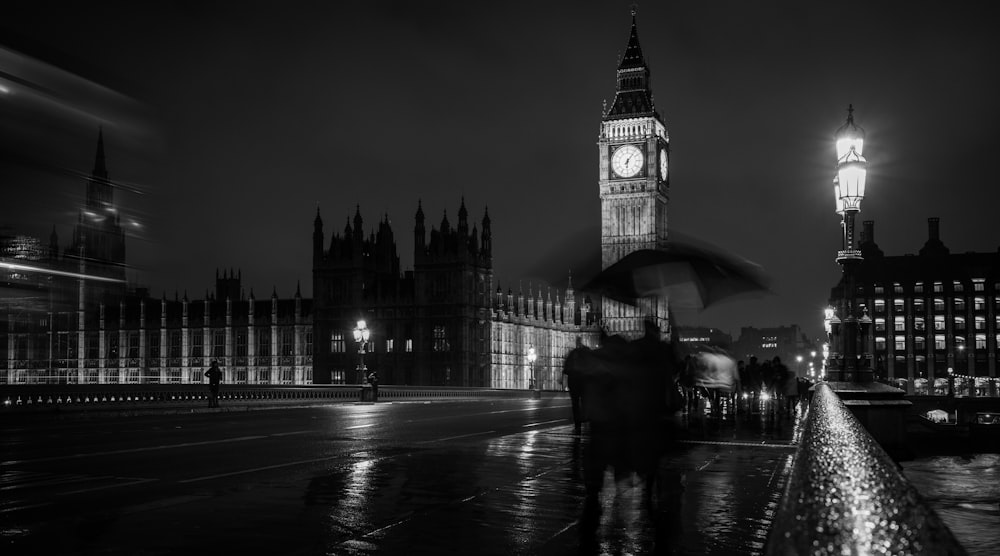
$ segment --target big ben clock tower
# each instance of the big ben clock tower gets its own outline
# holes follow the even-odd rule
[[[669,196],[669,138],[666,128],[654,106],[650,85],[650,75],[638,40],[634,9],[631,29],[627,47],[618,67],[616,92],[613,104],[603,115],[599,143],[600,174],[599,179],[602,216],[602,268],[606,268],[627,254],[640,249],[662,247],[667,239],[667,208]],[[637,337],[643,334],[643,319],[650,318],[658,324],[663,334],[668,332],[666,299],[642,299],[636,307],[604,298],[602,305],[604,325],[609,334]]]

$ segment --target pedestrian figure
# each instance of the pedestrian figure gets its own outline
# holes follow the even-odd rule
[[[585,409],[583,402],[584,378],[580,372],[591,350],[583,343],[581,337],[576,337],[576,347],[567,354],[563,368],[563,383],[569,392],[575,432],[579,432],[585,417]]]
[[[794,370],[786,369],[786,377],[782,386],[785,401],[786,417],[790,418],[796,409],[800,394],[799,385],[799,380]]]
[[[204,374],[209,380],[209,387],[210,393],[208,407],[219,407],[219,392],[222,374],[217,361],[213,360],[211,363],[210,367]]]
[[[372,392],[372,401],[377,403],[378,399],[378,377],[376,372],[373,371],[368,375],[367,380],[371,386]]]

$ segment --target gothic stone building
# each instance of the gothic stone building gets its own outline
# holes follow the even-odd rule
[[[217,293],[200,300],[152,298],[143,290],[124,287],[124,238],[105,165],[102,134],[93,174],[87,185],[87,198],[71,245],[54,264],[71,264],[79,275],[104,275],[106,281],[68,280],[69,306],[51,306],[38,313],[10,312],[0,345],[0,360],[6,368],[0,378],[9,382],[60,380],[74,382],[202,382],[201,371],[211,357],[219,359],[231,383],[358,383],[362,366],[378,372],[383,383],[528,388],[560,388],[562,359],[578,340],[596,346],[601,325],[610,333],[632,338],[642,334],[644,318],[654,319],[665,334],[669,332],[666,299],[645,299],[638,307],[607,301],[595,308],[588,297],[580,301],[571,286],[562,292],[529,287],[528,293],[504,291],[493,284],[493,240],[488,213],[471,226],[463,200],[454,227],[446,216],[428,232],[422,207],[417,208],[413,238],[414,269],[401,272],[392,228],[387,215],[366,237],[359,206],[341,234],[333,234],[327,243],[320,214],[315,217],[313,243],[313,301],[300,298],[258,300],[244,297],[233,273],[217,279]],[[640,47],[634,13],[628,43],[618,67],[615,99],[602,118],[598,149],[602,268],[633,251],[666,243],[669,175],[669,134],[653,102],[649,70]],[[357,320],[366,320],[372,333],[363,357],[351,334]],[[527,363],[529,350],[537,356],[533,366]]]
[[[578,313],[572,288],[553,301],[551,290],[545,300],[533,295],[494,293],[492,262],[492,231],[488,211],[471,228],[464,199],[458,210],[458,223],[452,227],[446,212],[438,226],[427,229],[422,205],[417,207],[413,237],[414,269],[401,273],[393,230],[387,216],[367,238],[363,232],[363,219],[358,208],[341,235],[335,232],[327,245],[319,212],[314,220],[313,327],[317,345],[314,375],[315,383],[355,383],[362,379],[361,367],[378,372],[380,382],[395,384],[528,388],[536,378],[527,362],[527,349],[534,349],[537,357],[534,370],[541,385],[548,388],[560,388],[562,359],[579,336],[589,345],[595,345],[598,333],[584,303]],[[359,320],[364,320],[371,336],[365,346],[354,341],[352,332]]]

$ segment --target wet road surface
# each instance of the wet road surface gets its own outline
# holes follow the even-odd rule
[[[0,423],[4,455],[0,470],[0,531],[4,554],[504,554],[760,554],[794,453],[792,421],[721,423],[701,420],[679,431],[679,441],[657,457],[651,473],[637,474],[632,466],[646,444],[573,433],[567,399],[460,402],[353,404],[246,412]]]

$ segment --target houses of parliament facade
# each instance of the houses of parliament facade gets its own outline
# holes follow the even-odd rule
[[[201,383],[208,363],[218,360],[228,384],[348,384],[361,382],[364,370],[376,371],[384,384],[561,389],[562,360],[578,340],[595,347],[602,331],[634,338],[643,332],[643,319],[653,319],[665,333],[669,329],[666,300],[648,300],[637,307],[589,297],[574,290],[530,287],[527,292],[499,289],[493,277],[493,237],[488,210],[473,220],[461,199],[453,225],[446,212],[437,225],[427,222],[423,205],[416,206],[412,241],[414,268],[400,269],[397,238],[387,215],[367,234],[360,206],[342,230],[330,231],[317,208],[313,237],[313,299],[303,298],[298,287],[292,297],[246,295],[237,270],[216,271],[215,288],[201,299],[152,297],[148,291],[125,283],[125,240],[105,162],[103,135],[99,135],[94,169],[86,184],[86,199],[68,247],[62,249],[54,229],[46,248],[21,249],[25,238],[5,237],[0,282],[4,320],[0,328],[0,382],[15,384],[46,382],[87,383]],[[603,113],[598,148],[602,267],[607,267],[631,251],[663,245],[667,238],[667,208],[669,197],[669,135],[653,103],[649,70],[640,48],[634,13],[627,47],[619,62],[615,100]],[[372,333],[366,344],[356,343],[351,331],[363,319]],[[529,349],[536,357],[533,365],[528,362]]]

